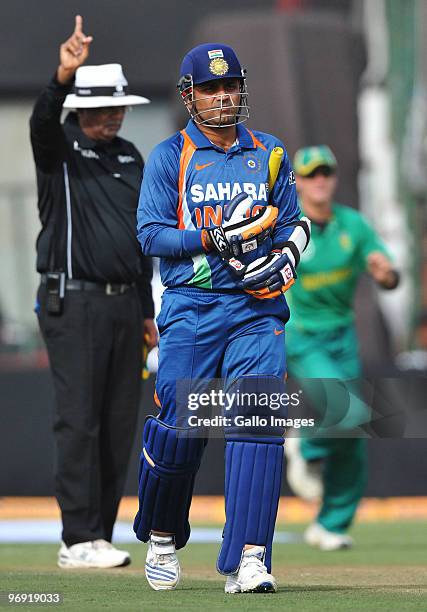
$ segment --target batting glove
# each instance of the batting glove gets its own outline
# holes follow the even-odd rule
[[[297,276],[295,269],[286,253],[284,253],[280,250],[275,250],[268,255],[257,259],[247,266],[241,285],[246,292],[259,299],[267,299],[277,297],[288,290],[294,283]]]
[[[228,262],[254,250],[268,237],[273,230],[278,216],[278,208],[270,205],[262,207],[254,216],[246,217],[247,211],[253,203],[252,198],[243,192],[234,197],[227,206],[224,213],[222,226],[203,230],[202,235],[202,241],[206,251],[215,250],[223,260]]]

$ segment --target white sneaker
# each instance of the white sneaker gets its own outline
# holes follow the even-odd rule
[[[225,586],[225,593],[272,593],[277,591],[277,584],[275,578],[267,572],[267,569],[263,562],[265,554],[265,548],[260,546],[256,546],[252,548],[244,551],[239,569],[237,573],[228,576]]]
[[[314,547],[318,547],[321,551],[332,551],[351,548],[354,543],[353,539],[349,536],[345,534],[332,532],[326,529],[318,523],[313,523],[305,530],[304,537],[305,542]]]
[[[180,579],[180,565],[176,553],[174,540],[172,536],[161,536],[151,535],[148,548],[145,566],[145,575],[150,586],[155,590],[171,590],[176,588]]]
[[[287,459],[287,480],[290,487],[296,495],[307,501],[314,501],[322,497],[323,493],[323,482],[322,478],[323,466],[321,462],[310,462],[305,460],[302,455],[300,448],[301,440],[296,437],[290,437],[285,439],[285,455]]]
[[[124,566],[130,564],[130,556],[128,552],[116,549],[112,544],[102,539],[79,543],[67,547],[63,541],[58,554],[58,566],[62,568],[108,568]]]

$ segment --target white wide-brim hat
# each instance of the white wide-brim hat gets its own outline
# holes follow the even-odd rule
[[[67,95],[63,105],[64,108],[72,109],[87,108],[96,108],[116,106],[126,106],[146,104],[150,103],[150,100],[144,97],[130,94],[127,93],[128,82],[123,73],[121,64],[105,64],[96,66],[83,66],[78,68],[75,76],[74,93]]]

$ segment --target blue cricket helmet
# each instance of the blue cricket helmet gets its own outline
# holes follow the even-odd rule
[[[235,52],[230,46],[219,43],[205,43],[195,47],[185,55],[181,65],[180,74],[180,79],[190,74],[194,85],[220,78],[244,78],[244,72]]]

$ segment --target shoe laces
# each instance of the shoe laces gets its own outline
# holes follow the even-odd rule
[[[155,542],[151,541],[152,548],[152,552],[154,557],[155,563],[161,564],[161,565],[176,561],[176,553],[165,553],[159,552],[159,548],[169,546],[170,546],[170,542]]]
[[[260,558],[255,555],[251,555],[243,557],[244,562],[243,566],[245,570],[251,571],[251,576],[258,572],[256,571],[262,570],[263,572],[267,572],[267,568],[262,562]]]
[[[171,563],[175,561],[175,555],[173,554],[160,554],[154,553],[154,558],[156,563],[160,565]]]

